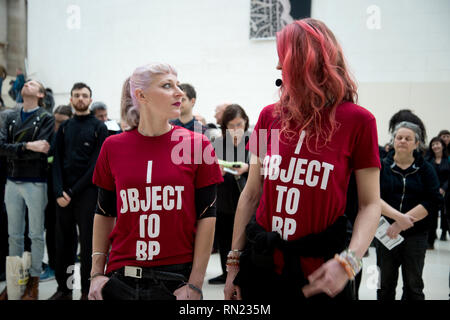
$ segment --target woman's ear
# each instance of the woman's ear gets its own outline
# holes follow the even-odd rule
[[[135,96],[137,101],[141,101],[145,100],[145,96],[142,90],[143,89],[136,88],[134,94],[135,92]]]

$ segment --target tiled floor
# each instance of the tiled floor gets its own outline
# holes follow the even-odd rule
[[[427,300],[449,300],[450,247],[450,241],[441,241],[437,240],[435,244],[435,250],[427,250],[423,277],[425,285],[425,296]],[[362,280],[359,292],[361,300],[376,300],[376,254],[374,248],[369,248],[369,256],[363,259],[364,266]],[[209,285],[207,280],[220,274],[221,272],[219,254],[213,254],[210,259],[205,278],[205,283],[203,287],[204,297],[207,300],[223,300],[223,291],[224,285]],[[56,280],[40,283],[40,299],[44,300],[49,298],[53,294],[56,289]],[[397,289],[397,299],[400,299],[402,284],[401,276],[399,276],[399,281]],[[76,269],[75,284],[75,288],[79,287],[78,267]],[[80,293],[80,289],[74,289],[74,299],[79,299]],[[4,290],[5,282],[0,282],[0,290]]]

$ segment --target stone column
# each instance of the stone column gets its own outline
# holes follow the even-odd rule
[[[26,0],[7,0],[7,46],[6,55],[8,74],[14,76],[16,73],[16,68],[21,68],[26,75],[25,60],[27,56],[27,7]]]

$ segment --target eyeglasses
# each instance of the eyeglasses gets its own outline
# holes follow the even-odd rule
[[[227,124],[227,129],[237,129],[244,128],[245,126],[245,121],[241,121],[241,122],[234,124]]]

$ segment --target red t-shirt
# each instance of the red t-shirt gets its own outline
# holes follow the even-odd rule
[[[108,137],[104,143],[97,161],[93,177],[93,183],[102,188],[117,192],[117,220],[114,228],[109,237],[111,244],[107,273],[127,265],[146,267],[192,262],[197,219],[195,204],[195,189],[223,182],[223,179],[212,146],[206,137],[175,125],[172,130],[160,136],[148,137],[141,135],[137,129]]]
[[[325,148],[310,152],[306,145],[307,137],[302,138],[305,134],[298,134],[290,139],[281,132],[281,121],[274,113],[275,105],[266,106],[260,114],[259,118],[247,147],[254,154],[259,156],[263,165],[261,174],[264,175],[263,192],[256,214],[257,222],[268,231],[278,231],[284,240],[294,240],[309,234],[321,232],[336,221],[338,217],[344,214],[346,203],[346,196],[351,171],[371,167],[380,167],[376,125],[376,121],[373,115],[365,109],[352,103],[343,103],[337,107],[335,118],[339,127]],[[301,265],[306,277],[324,263],[323,259],[311,258],[301,258]],[[274,256],[277,273],[281,273],[283,265],[283,255],[277,249]],[[313,151],[316,138],[312,138],[309,145]]]

